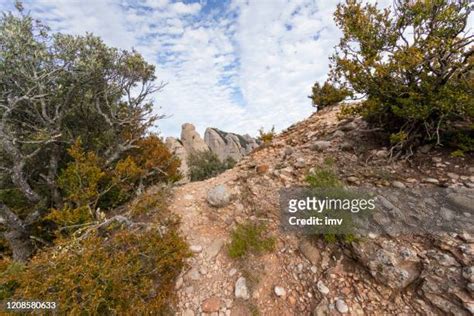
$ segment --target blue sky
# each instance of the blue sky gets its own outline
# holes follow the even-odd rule
[[[155,96],[156,112],[170,117],[159,122],[158,131],[164,136],[178,136],[183,123],[192,122],[202,134],[206,127],[216,127],[224,130],[255,135],[260,127],[270,129],[273,125],[280,130],[308,116],[313,110],[308,98],[313,82],[325,80],[328,69],[328,58],[341,35],[331,17],[338,0],[296,0],[292,1],[274,0],[212,0],[190,1],[152,0],[30,0],[24,2],[25,9],[51,26],[53,30],[74,34],[93,33],[100,36],[108,45],[126,49],[136,48],[150,63],[155,64],[158,79],[168,83],[164,90]],[[1,0],[0,10],[12,9],[13,1]]]

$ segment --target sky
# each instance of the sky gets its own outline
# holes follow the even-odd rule
[[[166,114],[167,118],[159,121],[156,131],[163,136],[179,136],[182,124],[188,122],[193,123],[202,135],[206,127],[214,127],[227,131],[253,135],[262,127],[267,131],[273,126],[279,131],[309,116],[314,110],[308,97],[315,81],[324,81],[328,70],[328,57],[332,54],[341,34],[333,21],[332,16],[338,0],[211,0],[189,1],[153,0],[26,0],[22,2],[27,11],[50,26],[55,31],[78,35],[90,32],[101,37],[108,45],[128,50],[134,48],[143,55],[148,62],[155,65],[158,81],[167,82],[166,87],[154,96],[156,114]],[[10,11],[13,7],[13,1],[0,0],[0,9]]]

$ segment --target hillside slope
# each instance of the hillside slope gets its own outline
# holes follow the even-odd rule
[[[375,189],[394,188],[406,189],[424,203],[431,203],[433,209],[446,209],[438,201],[423,193],[448,187],[447,211],[441,215],[463,222],[462,218],[474,218],[473,198],[474,170],[472,157],[451,158],[444,152],[420,150],[410,161],[389,162],[387,150],[379,146],[371,133],[361,120],[338,122],[336,108],[328,108],[293,126],[276,137],[270,145],[259,148],[239,162],[237,166],[214,178],[205,181],[186,184],[175,188],[170,208],[182,218],[181,229],[195,255],[176,283],[179,300],[176,310],[183,315],[251,315],[257,312],[261,315],[334,315],[346,313],[353,315],[374,314],[446,314],[467,315],[474,312],[474,240],[471,226],[458,234],[371,234],[351,243],[328,243],[323,240],[283,231],[280,227],[279,189],[303,183],[310,169],[324,166],[327,161],[332,161],[339,179],[348,185],[370,187]],[[276,240],[276,249],[269,253],[249,256],[242,260],[231,259],[226,251],[231,238],[230,234],[237,224],[246,221],[265,223]],[[210,206],[208,199],[209,191],[218,185],[224,185],[221,191],[221,207]],[[403,210],[404,195],[395,193],[389,201]],[[226,202],[227,194],[231,195],[231,200]]]

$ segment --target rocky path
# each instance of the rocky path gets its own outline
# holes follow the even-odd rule
[[[233,286],[231,282],[232,274],[236,272],[232,268],[232,263],[222,254],[224,244],[229,238],[226,224],[221,215],[207,203],[206,196],[209,189],[216,184],[216,178],[207,181],[190,183],[177,188],[174,193],[174,201],[171,205],[171,211],[181,216],[181,231],[186,238],[194,255],[189,262],[189,268],[178,280],[176,285],[179,299],[178,311],[187,316],[200,314],[201,312],[216,313],[220,315],[230,315],[230,309],[232,308]],[[219,182],[233,183],[235,176],[235,172],[228,172],[224,177],[219,178]]]
[[[447,220],[456,216],[474,216],[472,188],[474,184],[473,168],[462,161],[449,160],[439,155],[423,159],[422,170],[400,163],[388,164],[386,159],[387,151],[383,149],[357,148],[367,143],[357,132],[360,122],[338,123],[334,111],[315,116],[291,128],[273,141],[272,145],[256,151],[244,159],[234,168],[214,178],[205,181],[189,183],[175,188],[170,210],[181,217],[181,229],[194,254],[189,260],[189,266],[176,283],[178,295],[177,311],[179,315],[316,315],[409,315],[418,314],[441,315],[467,315],[474,313],[474,237],[468,233],[410,236],[386,236],[372,235],[350,244],[329,243],[281,231],[279,227],[278,195],[281,188],[303,183],[305,177],[313,167],[323,165],[328,158],[335,162],[340,179],[350,185],[370,185],[383,191],[383,187],[405,188],[416,193],[419,188],[454,188],[445,205],[451,207],[440,214]],[[237,224],[248,220],[265,222],[277,242],[274,250],[267,254],[247,257],[243,260],[231,259],[226,252],[231,233]],[[221,188],[211,201],[215,206],[210,205],[208,194],[217,187]],[[419,191],[427,205],[436,201]],[[403,204],[396,199],[391,201],[399,207]],[[401,195],[399,201],[408,200]]]

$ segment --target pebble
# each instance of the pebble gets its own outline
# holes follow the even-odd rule
[[[405,184],[401,183],[403,182],[397,181],[393,181],[392,184],[393,187],[401,189],[406,188]]]
[[[329,289],[321,280],[317,282],[317,288],[319,292],[325,295],[329,293]]]
[[[438,180],[434,178],[427,178],[423,179],[423,181],[424,183],[437,184],[435,185],[439,184],[439,180]]]
[[[236,298],[241,298],[245,300],[249,299],[250,297],[248,289],[246,284],[246,280],[244,277],[240,277],[235,284],[235,293]]]
[[[190,248],[191,252],[196,253],[200,253],[202,250],[203,249],[201,245],[191,245]]]
[[[345,301],[341,299],[337,299],[336,304],[336,309],[341,313],[347,313],[349,310],[347,305]]]
[[[218,297],[214,296],[203,301],[201,308],[203,312],[208,313],[218,312],[221,305],[221,301]]]
[[[279,297],[284,297],[286,296],[286,292],[284,288],[279,286],[275,286],[274,290],[275,294]]]

